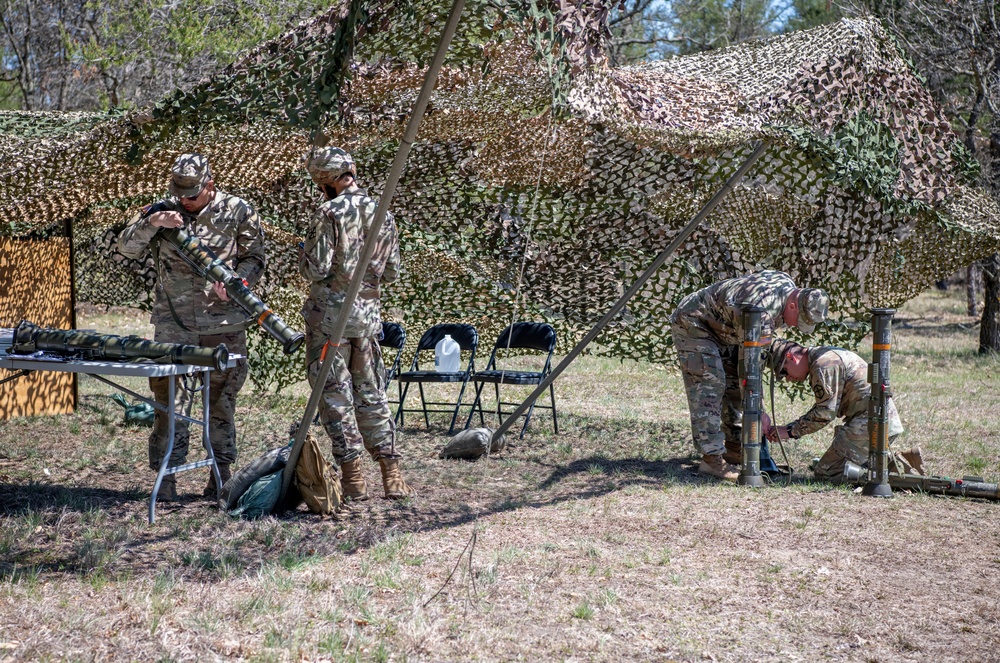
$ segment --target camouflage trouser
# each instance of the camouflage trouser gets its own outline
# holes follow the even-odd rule
[[[327,352],[336,352],[319,406],[320,418],[332,442],[332,454],[338,464],[358,458],[366,448],[374,459],[400,457],[395,448],[395,428],[385,392],[385,370],[377,338],[343,338],[339,347],[329,347]],[[310,385],[314,385],[322,363],[323,348],[327,340],[325,336],[307,329],[308,375]]]
[[[220,465],[234,463],[237,457],[235,420],[234,422],[236,396],[246,380],[248,368],[245,360],[232,369],[210,372],[209,408],[210,412],[209,436],[215,457]],[[158,323],[155,330],[155,341],[198,345],[213,348],[221,343],[225,344],[230,353],[246,355],[246,333],[242,331],[236,333],[203,336],[180,329],[175,323]],[[201,399],[200,391],[191,391],[199,388],[202,378],[192,376],[150,377],[149,384],[156,402],[167,405],[169,380],[174,378],[176,386],[177,411],[190,414],[194,399]],[[165,413],[157,411],[152,432],[149,438],[149,461],[151,469],[158,470],[167,446],[168,419]],[[169,466],[184,464],[189,447],[189,428],[187,422],[175,418],[175,436]]]
[[[742,423],[742,399],[740,390],[738,368],[738,347],[721,346],[712,339],[692,336],[680,325],[672,325],[672,332],[689,405],[693,437],[696,446],[706,455],[721,455],[727,447],[737,451],[740,447]]]
[[[846,461],[865,467],[869,459],[869,450],[868,417],[866,412],[846,421],[841,425],[836,426],[832,443],[813,470],[815,478],[840,484]],[[909,467],[902,458],[896,460],[897,450],[892,447],[903,430],[895,405],[890,398],[888,406],[889,423],[888,427],[890,454],[890,463],[898,462]]]

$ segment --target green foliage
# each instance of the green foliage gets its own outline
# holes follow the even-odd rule
[[[828,0],[792,0],[791,6],[794,14],[785,24],[785,31],[794,31],[813,28],[840,20],[843,16],[839,6]]]
[[[677,47],[677,54],[689,54],[722,48],[755,38],[765,37],[769,35],[776,16],[775,7],[767,0],[675,0],[672,4],[674,15],[674,32],[680,36]]]

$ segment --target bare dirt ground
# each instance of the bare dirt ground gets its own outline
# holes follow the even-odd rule
[[[404,472],[421,494],[401,504],[376,498],[325,521],[304,511],[250,522],[229,519],[200,497],[204,473],[181,475],[182,502],[159,507],[156,525],[146,525],[146,510],[152,475],[145,460],[147,430],[125,427],[106,386],[82,377],[77,415],[19,419],[0,424],[0,661],[69,660],[431,660],[846,660],[851,661],[1000,660],[1000,503],[915,495],[880,501],[809,479],[808,460],[823,451],[831,433],[825,430],[788,448],[797,475],[791,485],[751,490],[698,477],[679,376],[673,368],[584,357],[557,382],[561,434],[553,436],[547,412],[537,412],[527,436],[485,462],[440,461],[436,454],[446,441],[446,418],[438,417],[429,432],[413,418],[399,440],[406,454]],[[904,445],[920,444],[935,474],[1000,476],[998,360],[976,355],[976,321],[963,315],[960,294],[928,292],[899,311],[894,340],[894,387],[906,430]],[[302,386],[280,395],[244,393],[237,415],[242,463],[284,442],[288,424],[301,416],[307,391]],[[82,310],[81,326],[142,332],[142,314]],[[779,395],[777,419],[783,423],[808,407]],[[377,466],[366,462],[369,481],[378,486]]]

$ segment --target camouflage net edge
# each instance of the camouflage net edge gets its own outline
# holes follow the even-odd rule
[[[582,335],[747,156],[749,142],[766,138],[772,145],[767,155],[598,340],[597,352],[662,362],[671,360],[667,315],[687,292],[717,280],[764,268],[783,268],[801,284],[828,288],[836,319],[818,340],[853,346],[867,306],[896,306],[944,273],[998,248],[998,204],[969,183],[974,171],[943,117],[877,22],[850,21],[715,53],[611,71],[592,55],[552,67],[568,48],[530,20],[515,20],[489,3],[471,3],[393,205],[403,236],[404,278],[385,291],[386,317],[404,323],[413,342],[434,321],[477,323],[485,348],[518,308],[520,319],[547,319],[557,326],[563,350]],[[209,155],[220,187],[254,201],[266,223],[271,261],[259,292],[294,327],[304,286],[295,269],[295,245],[318,199],[298,162],[316,130],[290,119],[306,111],[306,89],[329,90],[329,74],[346,60],[326,50],[350,47],[350,72],[326,107],[322,139],[353,150],[363,179],[377,195],[420,82],[428,39],[398,57],[387,55],[406,34],[434,32],[443,3],[423,2],[393,23],[393,2],[375,3],[349,36],[342,29],[347,4],[256,51],[198,89],[166,100],[195,102],[131,119],[86,117],[52,127],[46,148],[11,145],[21,152],[0,160],[6,204],[0,205],[0,221],[21,233],[68,216],[76,219],[79,297],[103,303],[133,305],[148,301],[148,273],[112,255],[113,230],[135,206],[161,195],[169,162],[177,152],[198,149]],[[251,338],[254,383],[274,390],[302,378],[301,366],[264,340]],[[0,141],[26,121],[0,114]],[[563,81],[564,108],[553,88],[554,77]],[[517,293],[517,274],[523,259],[526,277]],[[268,104],[294,96],[300,106]],[[214,110],[207,118],[195,112],[208,103]],[[77,178],[64,173],[64,163],[74,163]],[[558,58],[538,56],[549,46]]]

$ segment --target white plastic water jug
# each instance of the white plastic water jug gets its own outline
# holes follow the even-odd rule
[[[459,345],[451,336],[446,334],[435,346],[435,369],[439,372],[459,372],[460,368],[460,354],[461,350]]]

